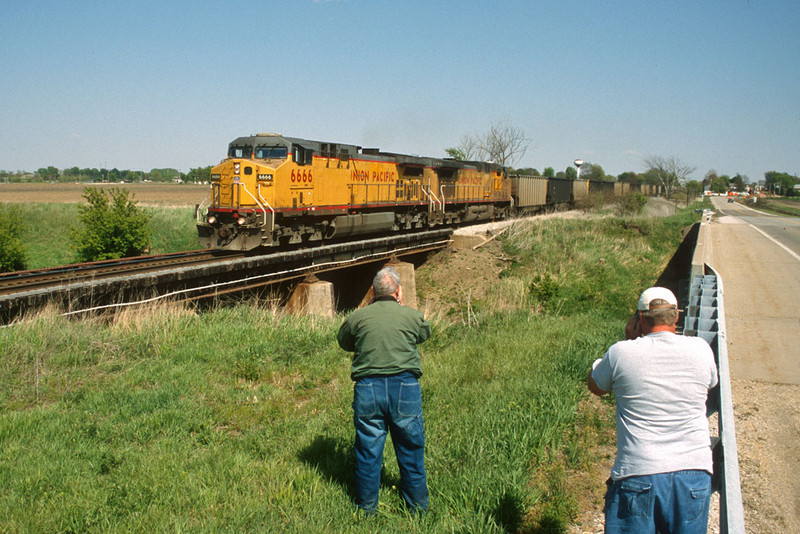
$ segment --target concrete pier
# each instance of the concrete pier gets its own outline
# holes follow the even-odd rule
[[[289,300],[286,307],[289,312],[295,314],[316,315],[328,317],[332,317],[335,313],[335,305],[333,287],[332,283],[319,280],[313,275],[308,277],[296,287]]]

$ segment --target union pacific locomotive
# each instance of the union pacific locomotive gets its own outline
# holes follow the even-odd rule
[[[313,141],[267,133],[237,138],[229,144],[227,157],[211,170],[211,190],[197,211],[197,226],[202,246],[215,249],[242,250],[283,245],[310,243],[362,235],[372,235],[495,219],[573,204],[596,192],[612,198],[635,188],[648,195],[659,194],[654,186],[523,176],[508,176],[506,169],[493,163],[459,161],[397,154],[351,145]]]
[[[238,138],[230,143],[227,158],[211,169],[211,191],[198,213],[197,227],[202,245],[207,248],[247,250],[262,246],[303,243],[469,222],[508,216],[511,204],[510,183],[503,168],[492,163],[468,162],[393,154],[351,145],[312,141],[273,134],[260,133],[252,136]]]

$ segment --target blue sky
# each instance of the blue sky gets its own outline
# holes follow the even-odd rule
[[[562,170],[576,158],[599,164],[610,174],[643,170],[645,156],[676,156],[701,178],[710,168],[729,176],[739,172],[756,181],[771,169],[800,175],[800,3],[795,0],[479,1],[290,0],[234,1],[4,1],[0,34],[0,170],[34,170],[48,165],[148,170],[158,167],[189,168],[215,164],[224,156],[228,142],[238,136],[267,131],[298,137],[382,148],[388,151],[440,157],[466,134],[480,134],[502,120],[524,131],[531,143],[526,155],[514,165]]]

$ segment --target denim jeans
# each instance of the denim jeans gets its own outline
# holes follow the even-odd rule
[[[356,465],[355,477],[358,507],[370,513],[377,511],[382,462],[387,429],[391,434],[401,476],[401,493],[407,507],[413,511],[427,511],[429,499],[423,458],[424,444],[424,431],[421,392],[419,382],[411,373],[406,372],[399,375],[362,378],[355,383],[353,407],[354,413]]]
[[[610,480],[606,495],[605,518],[605,533],[629,533],[644,534],[658,532],[662,534],[706,534],[707,528],[711,487],[711,474],[701,470],[689,470],[650,475],[634,476],[612,482]]]

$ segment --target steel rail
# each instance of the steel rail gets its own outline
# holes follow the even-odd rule
[[[0,295],[9,294],[52,286],[57,286],[66,282],[89,277],[100,278],[157,269],[171,265],[185,265],[191,263],[204,262],[218,258],[220,254],[204,250],[147,256],[143,256],[74,264],[50,268],[4,273],[0,275]]]

